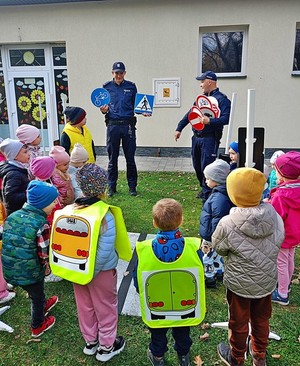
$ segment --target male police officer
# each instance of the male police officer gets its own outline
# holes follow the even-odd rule
[[[136,118],[134,115],[134,109],[135,97],[137,93],[136,85],[132,82],[124,79],[126,74],[124,62],[115,62],[112,67],[113,80],[106,82],[103,86],[110,94],[110,104],[100,107],[101,112],[105,115],[105,121],[107,128],[107,139],[106,141],[109,160],[108,167],[108,171],[109,197],[118,192],[116,191],[118,176],[118,162],[120,143],[122,142],[123,151],[125,156],[127,168],[127,178],[130,195],[134,196],[138,195],[136,190],[138,174],[135,162],[136,140]]]
[[[205,96],[212,96],[216,98],[218,102],[218,106],[220,110],[220,114],[219,118],[210,118],[205,116],[200,120],[205,126],[203,130],[200,131],[193,128],[192,147],[192,156],[193,166],[200,184],[201,190],[197,196],[197,198],[201,198],[204,203],[211,192],[211,190],[206,184],[203,172],[205,167],[214,161],[216,158],[223,131],[223,127],[228,124],[230,112],[231,103],[227,96],[220,92],[217,86],[217,77],[215,73],[211,71],[206,71],[200,76],[196,77],[196,79],[201,81],[200,85]],[[184,127],[189,124],[188,118],[189,110],[185,115],[180,122],[179,122],[175,132],[175,140],[178,140]]]

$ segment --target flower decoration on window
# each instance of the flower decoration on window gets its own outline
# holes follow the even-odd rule
[[[39,104],[39,97],[42,104],[43,102],[44,104],[45,99],[45,95],[43,91],[41,90],[35,89],[37,90],[32,91],[31,95],[31,99],[34,104]]]
[[[40,121],[40,110],[38,106],[37,106],[33,108],[32,112],[32,116],[36,121]],[[46,112],[44,108],[41,108],[42,114],[42,120],[44,120],[46,116]]]
[[[30,99],[29,98],[25,96],[20,96],[22,97],[19,97],[18,101],[18,105],[19,109],[25,112],[28,112],[31,108],[32,104]]]

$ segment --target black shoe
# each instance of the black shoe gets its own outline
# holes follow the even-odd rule
[[[130,189],[129,192],[129,194],[132,196],[137,196],[137,192],[136,189],[132,188],[134,189]]]
[[[217,287],[216,282],[217,281],[213,278],[205,278],[205,284],[206,288],[215,288]]]
[[[203,195],[202,191],[201,191],[197,193],[196,198],[201,199],[203,199]]]
[[[190,361],[189,352],[188,354],[181,356],[178,355],[179,365],[180,366],[191,366]]]
[[[113,346],[108,349],[107,348],[100,345],[100,346],[96,355],[96,359],[99,361],[103,362],[107,362],[108,361],[116,355],[117,355],[122,352],[125,346],[125,339],[121,336],[117,336]]]
[[[116,188],[109,187],[108,190],[108,195],[107,193],[108,197],[112,197],[116,192],[117,194]]]

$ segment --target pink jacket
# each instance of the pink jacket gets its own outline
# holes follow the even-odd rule
[[[270,193],[270,202],[273,206],[277,212],[282,218],[284,223],[285,231],[285,238],[283,242],[281,247],[287,249],[294,247],[300,244],[300,179],[295,180],[281,183],[280,185],[272,189]]]
[[[71,178],[69,174],[67,173],[61,173],[57,168],[51,178],[52,184],[57,188],[59,192],[59,196],[58,199],[62,207],[64,207],[74,202],[74,190],[71,182]]]

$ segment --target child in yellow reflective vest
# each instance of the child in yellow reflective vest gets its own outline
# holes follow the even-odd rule
[[[117,286],[117,274],[116,269],[119,257],[116,248],[116,241],[120,240],[120,233],[117,232],[118,224],[117,220],[124,220],[115,216],[107,204],[108,209],[102,220],[99,233],[94,276],[90,282],[84,285],[76,283],[73,284],[77,308],[80,329],[86,345],[83,351],[86,355],[95,355],[98,361],[105,362],[121,352],[125,346],[125,339],[121,336],[117,336],[118,309]],[[105,170],[93,163],[87,163],[76,172],[76,179],[79,187],[82,191],[84,197],[76,199],[74,207],[79,214],[80,210],[88,206],[97,205],[105,196],[107,184],[107,174]],[[128,239],[127,231],[121,234],[124,243]]]
[[[177,353],[180,366],[190,366],[190,349],[192,342],[190,335],[190,326],[198,324],[203,320],[205,313],[205,297],[204,274],[199,238],[183,238],[179,227],[183,220],[181,204],[174,199],[166,198],[157,202],[153,208],[153,226],[159,229],[155,239],[137,243],[138,264],[134,274],[134,283],[140,295],[142,319],[149,327],[151,334],[151,341],[147,353],[149,360],[153,366],[164,366],[164,355],[167,351],[167,330],[172,327],[172,334],[175,341],[174,349]]]

